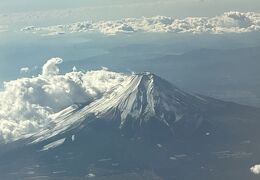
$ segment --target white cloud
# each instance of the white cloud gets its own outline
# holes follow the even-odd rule
[[[31,26],[23,28],[22,31],[38,33],[46,35],[54,35],[67,33],[86,32],[99,32],[105,34],[111,35],[119,33],[149,32],[156,32],[163,33],[161,32],[183,33],[187,32],[192,33],[211,33],[215,34],[220,33],[238,33],[247,32],[260,31],[260,14],[252,12],[245,13],[235,12],[227,12],[222,15],[211,18],[207,17],[188,17],[184,19],[175,19],[171,17],[159,16],[148,18],[144,17],[139,19],[134,18],[130,18],[114,21],[105,21],[93,22],[89,21],[81,22],[70,24],[45,27],[35,27]]]
[[[20,73],[24,74],[25,72],[25,74],[29,72],[30,71],[29,67],[23,67],[20,69]]]
[[[260,175],[260,165],[254,165],[254,166],[250,168],[250,171],[253,173],[258,175],[259,173]]]
[[[78,69],[74,66],[72,69],[73,72],[76,72],[77,70]]]
[[[64,61],[60,58],[53,58],[49,60],[48,60],[46,64],[43,65],[42,70],[42,75],[44,76],[48,76],[52,75],[51,76],[59,74],[59,69],[57,65],[61,64]]]
[[[0,142],[7,142],[38,131],[53,125],[52,115],[75,103],[89,103],[106,93],[111,91],[116,88],[121,88],[121,85],[127,82],[126,80],[131,76],[119,73],[111,72],[106,69],[95,71],[89,71],[85,72],[77,71],[76,70],[65,74],[59,74],[60,71],[58,66],[63,60],[59,58],[52,58],[42,67],[42,74],[35,77],[27,78],[23,78],[4,83],[4,88],[0,92],[1,101],[0,102]]]

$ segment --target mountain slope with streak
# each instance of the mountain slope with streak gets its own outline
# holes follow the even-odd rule
[[[180,124],[185,124],[186,128],[190,127],[190,130],[193,131],[201,125],[202,119],[201,115],[208,103],[207,100],[199,96],[191,95],[179,89],[168,82],[153,74],[149,73],[145,73],[141,74],[133,75],[126,86],[119,88],[115,88],[115,91],[109,93],[87,105],[81,104],[73,105],[58,113],[53,115],[56,125],[51,129],[45,130],[33,136],[39,137],[35,142],[50,138],[54,135],[58,134],[79,125],[84,121],[88,123],[92,123],[94,118],[114,126],[131,136],[135,136],[146,131],[151,131],[150,133],[157,128],[159,133],[166,131],[170,134],[174,135],[174,127]]]
[[[188,180],[192,178],[202,180],[210,179],[214,180],[227,178],[237,180],[248,179],[253,180],[258,178],[250,174],[249,169],[254,162],[260,159],[258,140],[260,133],[258,133],[260,114],[259,109],[221,101],[207,97],[186,93],[168,82],[151,73],[132,75],[127,84],[117,88],[88,104],[75,104],[53,115],[54,125],[28,137],[1,146],[0,155],[0,174],[5,180],[20,179],[131,179],[175,179]],[[240,162],[239,167],[233,165]]]

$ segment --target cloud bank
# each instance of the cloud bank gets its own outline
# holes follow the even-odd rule
[[[250,168],[250,171],[255,174],[257,175],[260,174],[260,165],[254,165],[254,166]]]
[[[23,78],[4,83],[4,87],[0,94],[1,99],[0,104],[0,143],[7,142],[17,139],[22,138],[22,136],[37,132],[45,128],[52,126],[54,122],[52,118],[52,115],[75,103],[89,103],[100,96],[124,85],[129,77],[128,75],[108,71],[106,68],[96,71],[90,71],[86,72],[78,71],[73,67],[73,71],[65,74],[59,74],[60,71],[58,66],[63,60],[59,58],[52,58],[43,65],[42,69],[42,73],[35,77],[27,78]]]
[[[92,32],[98,32],[109,35],[113,35],[119,33],[149,32],[158,33],[172,32],[173,33],[210,33],[214,34],[225,33],[238,33],[260,31],[260,13],[249,12],[245,13],[237,12],[227,12],[221,15],[212,18],[206,17],[188,17],[184,19],[175,19],[171,17],[159,16],[148,18],[144,17],[139,19],[134,18],[130,18],[114,21],[105,21],[93,22],[89,21],[73,23],[74,24],[61,25],[45,27],[37,27],[31,26],[23,28],[22,31],[28,32],[39,33],[45,35],[55,35],[67,33]]]

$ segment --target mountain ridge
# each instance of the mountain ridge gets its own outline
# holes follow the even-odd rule
[[[89,118],[96,119],[95,121],[102,120],[112,124],[119,129],[129,131],[133,136],[137,131],[137,134],[142,133],[143,130],[149,128],[144,126],[153,126],[152,129],[160,126],[173,133],[174,124],[178,123],[182,120],[187,121],[190,117],[194,116],[193,122],[187,122],[187,124],[195,124],[196,129],[202,121],[201,117],[196,117],[205,107],[207,100],[201,97],[189,94],[179,89],[173,85],[157,76],[151,73],[147,72],[133,75],[126,86],[121,88],[116,88],[115,92],[110,92],[102,97],[97,99],[89,104],[85,105],[77,105],[75,104],[59,112],[52,116],[55,120],[56,124],[53,129],[48,130],[44,130],[40,133],[33,136],[37,137],[37,140],[33,142],[39,142],[43,137],[48,135],[51,137],[73,127],[78,126]],[[151,122],[156,124],[152,125],[149,125]],[[88,122],[94,122],[92,120]]]
[[[146,170],[155,176],[164,180],[171,179],[190,180],[192,176],[204,180],[210,179],[215,180],[229,176],[233,179],[246,179],[255,180],[248,171],[251,163],[260,157],[258,153],[260,148],[257,144],[259,136],[258,132],[260,113],[259,109],[218,100],[204,96],[189,94],[179,89],[170,83],[151,73],[134,74],[128,78],[129,82],[119,85],[90,103],[74,104],[52,116],[54,122],[44,130],[8,144],[0,144],[0,173],[6,180],[38,178],[45,177],[49,180],[68,178],[73,179],[93,179],[114,177],[115,173],[119,179],[129,173],[133,172],[141,175],[142,179],[151,179],[150,176],[142,175]],[[240,167],[249,167],[238,171],[229,163],[239,163],[244,165]],[[221,174],[212,174],[212,169],[216,172],[221,170]]]

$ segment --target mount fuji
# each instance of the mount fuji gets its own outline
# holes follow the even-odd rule
[[[250,167],[260,159],[258,140],[260,136],[259,130],[260,124],[260,109],[223,101],[200,95],[191,94],[183,91],[165,80],[151,73],[132,74],[125,85],[119,84],[108,92],[97,97],[92,101],[84,103],[76,103],[52,115],[53,121],[51,125],[35,133],[5,144],[0,144],[0,179],[10,180],[17,179],[73,179],[108,179],[172,180],[176,179],[185,180],[193,179],[204,180],[210,179],[215,180],[224,179],[228,176],[230,180],[258,179],[249,172]],[[237,162],[241,166],[236,166]]]

